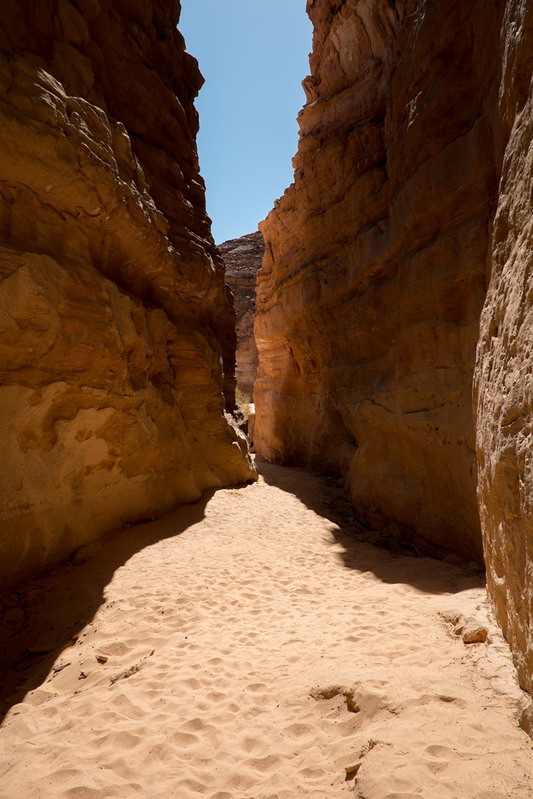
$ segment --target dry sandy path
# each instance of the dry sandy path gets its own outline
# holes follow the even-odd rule
[[[4,624],[5,650],[21,649],[7,686],[26,678],[32,690],[9,710],[0,729],[0,796],[7,799],[140,797],[150,799],[327,799],[346,796],[375,799],[531,799],[533,792],[531,739],[517,726],[517,712],[524,697],[517,686],[507,647],[490,622],[484,590],[472,575],[445,563],[394,555],[348,538],[328,516],[334,496],[322,480],[302,472],[263,464],[259,484],[215,492],[207,501],[113,538],[96,556],[33,585],[28,594],[26,636],[15,635],[18,612],[8,614]],[[475,616],[489,626],[493,642],[466,646],[439,614],[453,610]]]

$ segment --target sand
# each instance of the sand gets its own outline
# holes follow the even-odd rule
[[[527,699],[518,687],[508,649],[492,620],[479,575],[449,564],[391,553],[354,539],[335,522],[336,490],[316,476],[262,463],[259,484],[216,492],[162,520],[131,528],[111,540],[88,561],[71,565],[11,596],[12,608],[4,613],[3,653],[16,662],[2,684],[10,706],[0,729],[0,796],[8,799],[142,797],[162,799],[324,799],[353,796],[365,799],[530,799],[533,795],[532,742],[516,721]],[[488,630],[491,642],[465,644],[449,619],[463,615]]]

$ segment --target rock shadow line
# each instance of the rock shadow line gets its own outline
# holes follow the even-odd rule
[[[115,572],[139,551],[162,540],[179,535],[204,518],[206,506],[216,491],[212,489],[205,492],[197,503],[182,506],[155,521],[139,524],[116,532],[102,540],[100,550],[83,563],[67,562],[50,574],[18,584],[0,595],[0,724],[12,706],[22,701],[27,693],[42,685],[61,652],[75,641],[78,634],[94,617],[97,611],[105,601],[104,592]]]
[[[271,463],[256,455],[256,465],[265,482],[295,496],[309,509],[330,522],[331,538],[328,542],[331,546],[335,546],[345,568],[363,572],[370,571],[381,581],[388,584],[406,584],[422,592],[430,594],[448,594],[485,586],[485,576],[476,564],[464,564],[422,556],[402,547],[399,543],[376,531],[369,531],[355,516],[350,502],[335,481],[323,475],[291,466],[282,466]],[[339,553],[338,546],[342,547]]]

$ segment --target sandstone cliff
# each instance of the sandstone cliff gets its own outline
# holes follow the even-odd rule
[[[499,123],[495,138],[497,156],[501,165],[501,181],[491,243],[489,287],[481,321],[481,330],[476,368],[476,398],[480,510],[486,555],[488,586],[501,625],[514,653],[522,685],[533,693],[533,100],[533,7],[532,3],[510,2],[506,6],[500,45],[503,68],[497,107]]]
[[[162,513],[182,502],[198,498],[203,489],[253,478],[244,444],[224,418],[223,384],[229,406],[233,406],[233,312],[227,300],[222,263],[211,238],[195,146],[197,118],[192,102],[203,80],[176,27],[181,5],[171,0],[82,0],[49,0],[36,4],[27,0],[4,0],[0,12],[0,281],[0,409],[3,463],[0,478],[0,573],[4,583],[67,556],[69,552],[121,524]]]
[[[483,3],[374,2],[308,2],[314,29],[311,75],[304,83],[308,101],[299,118],[301,143],[294,161],[295,182],[261,227],[266,243],[265,264],[258,283],[258,316],[256,332],[260,354],[260,372],[256,387],[257,449],[275,460],[307,462],[343,475],[360,517],[414,543],[424,552],[456,551],[465,557],[481,561],[481,541],[477,508],[471,386],[480,312],[483,302],[490,207],[497,184],[490,123],[485,110],[499,72],[493,50],[501,15]]]
[[[307,10],[315,26],[310,76],[304,82],[308,102],[299,116],[300,136],[294,183],[261,226],[267,251],[258,282],[256,335],[259,351],[259,370],[255,393],[257,416],[256,449],[274,461],[308,463],[342,476],[360,518],[431,553],[453,552],[481,562],[483,552],[477,500],[472,387],[480,315],[490,278],[478,355],[477,380],[481,518],[491,594],[517,660],[523,685],[532,688],[532,587],[531,346],[532,269],[531,264],[531,4],[517,0],[454,2],[335,0],[310,0]]]
[[[256,278],[262,262],[264,251],[264,243],[261,233],[258,232],[224,242],[219,247],[226,269],[226,281],[233,293],[236,313],[236,332],[237,338],[236,361],[236,373],[237,387],[252,399],[257,370],[258,357],[254,334],[254,325],[256,306]]]

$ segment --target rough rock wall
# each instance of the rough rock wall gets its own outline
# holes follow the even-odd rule
[[[264,253],[264,243],[260,231],[236,239],[228,240],[219,246],[226,270],[226,281],[233,293],[236,313],[236,332],[237,338],[236,361],[236,374],[237,386],[243,393],[252,398],[257,371],[258,357],[254,334],[254,325],[256,306],[256,277],[261,266]]]
[[[259,372],[255,393],[257,414],[256,449],[277,461],[311,463],[345,476],[348,491],[361,518],[434,554],[452,550],[469,559],[483,559],[476,496],[475,442],[472,415],[472,379],[480,313],[484,297],[490,220],[496,200],[498,176],[494,158],[493,131],[499,72],[498,39],[504,3],[407,0],[343,0],[315,0],[307,5],[314,27],[311,75],[304,82],[308,101],[300,115],[300,143],[294,162],[295,181],[261,227],[266,243],[265,263],[259,276],[256,335],[259,351]]]
[[[492,238],[489,288],[482,316],[476,368],[477,445],[478,449],[480,510],[486,556],[488,587],[499,620],[513,650],[522,686],[533,692],[533,100],[533,3],[507,2],[500,45],[503,65],[497,108],[499,124],[495,140],[497,155],[502,164],[500,188]]]
[[[192,103],[202,80],[195,61],[184,52],[184,41],[176,29],[181,4],[168,0],[42,0],[3,0],[0,10],[0,421],[2,432],[2,469],[0,475],[0,576],[5,583],[67,556],[69,552],[123,523],[159,514],[184,501],[196,500],[203,489],[253,478],[243,442],[224,419],[223,382],[230,407],[233,403],[232,345],[233,315],[226,294],[222,264],[210,235],[196,153],[197,116]]]

